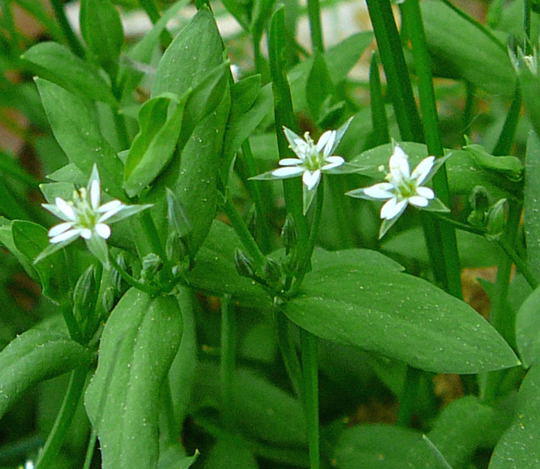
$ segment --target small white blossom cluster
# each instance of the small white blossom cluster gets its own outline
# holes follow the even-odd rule
[[[43,207],[64,221],[52,227],[48,232],[50,243],[58,248],[66,246],[80,237],[85,239],[90,250],[99,257],[102,261],[106,262],[106,246],[103,242],[111,236],[110,224],[114,223],[150,207],[150,205],[127,205],[118,200],[114,200],[101,204],[102,195],[99,174],[96,166],[94,165],[87,187],[75,190],[72,199],[67,201],[60,197],[55,197],[55,204],[43,204]],[[41,259],[50,254],[55,250],[48,250],[40,255],[37,259]]]
[[[349,196],[371,200],[387,200],[381,209],[380,215],[383,221],[380,236],[383,236],[410,204],[419,208],[434,211],[447,211],[448,209],[436,198],[433,190],[425,185],[446,159],[442,158],[436,160],[434,156],[429,156],[421,161],[411,173],[407,153],[398,145],[394,145],[394,150],[389,159],[389,169],[384,182],[368,187],[354,190],[347,193]],[[348,164],[343,157],[333,154],[348,126],[348,122],[342,129],[325,131],[315,144],[307,131],[302,138],[288,128],[283,129],[290,146],[297,158],[284,158],[279,161],[281,167],[260,175],[252,179],[284,179],[301,175],[304,187],[304,213],[308,209],[324,172],[351,172],[362,171],[361,167],[353,167],[352,171],[345,168]]]

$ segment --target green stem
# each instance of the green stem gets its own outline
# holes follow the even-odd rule
[[[70,303],[65,303],[67,304],[62,305],[61,310],[63,317],[69,332],[71,338],[81,344],[83,340],[82,333],[73,313],[72,306]]]
[[[390,97],[392,101],[402,140],[422,142],[423,138],[421,121],[417,110],[407,67],[403,53],[400,37],[395,23],[391,6],[389,0],[366,0],[377,43],[379,52],[387,80]]]
[[[418,0],[407,0],[402,6],[403,17],[407,25],[412,45],[415,67],[419,82],[419,93],[425,139],[429,153],[442,158],[444,153],[439,127],[430,56],[427,47],[421,12]],[[439,256],[435,261],[442,263],[441,268],[445,273],[447,291],[458,298],[462,297],[461,287],[459,257],[455,232],[452,227],[437,224],[435,228],[440,237],[440,242],[436,248],[439,252]],[[438,196],[446,205],[450,205],[450,195],[445,167],[444,166],[433,176],[433,185]],[[442,262],[438,259],[442,258]]]
[[[275,121],[278,147],[281,158],[291,154],[288,144],[281,127],[286,126],[292,130],[297,131],[296,121],[293,110],[291,94],[282,59],[287,56],[288,36],[285,26],[284,7],[280,6],[273,14],[268,37],[268,44],[270,68],[274,98]],[[305,255],[309,236],[306,218],[303,213],[303,206],[302,187],[300,181],[295,178],[283,180],[284,194],[287,210],[292,216],[296,225],[298,243],[296,249],[296,256],[302,259]]]
[[[237,327],[236,313],[234,308],[231,304],[231,300],[230,296],[223,296],[221,303],[221,352],[220,371],[221,393],[221,414],[224,426],[230,428],[234,428],[233,391],[233,380],[236,361]]]
[[[64,6],[62,0],[51,0],[51,4],[55,14],[56,18],[73,53],[82,58],[84,57],[84,49],[82,45],[72,29],[67,18],[65,14]]]
[[[502,129],[496,144],[492,152],[493,155],[506,155],[510,153],[512,145],[519,121],[522,101],[519,86],[517,86],[515,91],[513,100],[509,110]]]
[[[61,407],[54,424],[36,464],[36,469],[47,469],[56,467],[55,462],[62,445],[78,405],[79,400],[82,394],[84,387],[88,370],[86,367],[80,367],[72,372],[65,396]]]
[[[302,368],[305,413],[306,415],[307,431],[310,461],[310,469],[320,469],[319,430],[319,406],[318,383],[318,338],[302,328],[301,333]]]
[[[164,251],[162,243],[150,211],[145,209],[140,215],[140,222],[143,229],[148,242],[153,252],[159,255],[163,260],[167,258],[165,251]]]
[[[531,11],[532,5],[531,0],[524,0],[524,31],[528,42],[526,46],[526,53],[529,53],[531,45],[530,43],[531,37]]]
[[[421,374],[421,371],[409,366],[408,365],[406,372],[405,380],[402,393],[399,400],[399,410],[397,424],[403,426],[408,426],[411,424],[413,415],[415,410],[415,404],[417,396],[417,391]]]
[[[132,287],[136,288],[150,295],[151,296],[156,296],[159,292],[158,290],[137,280],[124,270],[116,261],[113,256],[109,256],[110,263],[119,274],[126,283]]]
[[[160,18],[160,14],[158,9],[153,0],[139,0],[139,2],[143,10],[144,10],[151,21],[153,25],[154,24],[158,22]]]
[[[323,36],[322,29],[320,7],[319,0],[307,0],[307,4],[308,14],[310,29],[310,33],[312,48],[314,53],[318,51],[318,52],[322,53],[324,50]]]
[[[465,134],[469,131],[472,124],[472,117],[474,112],[475,96],[475,86],[471,83],[467,81],[465,84],[466,88],[466,98],[465,105],[463,113],[463,133]]]
[[[252,258],[256,264],[257,267],[261,267],[265,261],[265,257],[249,230],[246,224],[234,206],[229,200],[225,200],[223,207],[225,213],[229,219],[242,244],[248,253]]]
[[[513,262],[524,277],[529,285],[532,289],[536,289],[538,286],[538,282],[535,277],[530,270],[526,261],[518,255],[514,248],[504,239],[501,239],[498,243],[499,245],[504,251],[508,257]]]
[[[95,429],[92,429],[91,435],[90,435],[84,461],[83,468],[81,469],[90,469],[94,453],[95,447],[97,440],[97,433]]]
[[[277,310],[274,315],[277,329],[278,343],[285,367],[294,392],[298,397],[302,397],[301,375],[302,377],[301,367],[291,334],[289,321],[282,311]]]
[[[379,71],[379,61],[376,53],[374,53],[371,60],[369,77],[370,95],[371,116],[373,132],[373,138],[370,144],[374,146],[381,145],[390,141],[387,116],[386,112]]]
[[[264,252],[268,252],[271,248],[270,235],[271,231],[267,216],[268,210],[266,210],[269,205],[263,196],[262,185],[254,181],[247,180],[247,185],[254,203],[257,215],[258,235]],[[260,173],[259,169],[254,158],[249,141],[247,139],[242,145],[242,160],[246,167],[248,178],[255,176]]]

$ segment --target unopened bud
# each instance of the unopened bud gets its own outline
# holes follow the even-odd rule
[[[264,276],[265,280],[271,285],[277,285],[281,281],[282,275],[282,269],[280,264],[275,260],[271,258],[266,258],[263,268]]]
[[[490,238],[497,239],[501,237],[504,231],[507,215],[507,209],[508,205],[506,199],[501,199],[494,205],[490,208],[487,217],[487,233]]]
[[[235,249],[235,263],[236,269],[239,275],[244,277],[253,278],[255,275],[255,270],[252,261],[246,256],[244,252],[239,249]]]
[[[86,315],[94,311],[97,295],[97,284],[95,276],[95,268],[93,264],[85,270],[85,271],[79,278],[75,286],[73,294],[74,313],[79,324],[84,320]]]

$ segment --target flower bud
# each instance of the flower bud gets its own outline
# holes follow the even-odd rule
[[[487,217],[487,236],[493,239],[499,239],[503,234],[506,222],[508,204],[506,199],[501,199],[495,204],[490,208]]]
[[[239,275],[244,277],[253,278],[255,275],[255,270],[252,261],[246,256],[244,252],[239,249],[235,249],[235,263],[236,269]]]
[[[486,214],[489,208],[490,202],[489,195],[485,187],[481,186],[475,186],[469,197],[469,202],[472,208],[472,210],[467,219],[468,223],[474,226],[484,226],[486,221]]]
[[[79,325],[83,321],[86,315],[94,311],[96,303],[96,299],[98,294],[97,288],[97,284],[95,276],[95,266],[91,264],[79,278],[75,286],[73,294],[74,313]]]
[[[266,258],[263,268],[263,272],[265,280],[267,281],[269,285],[279,285],[282,277],[282,269],[280,264],[275,260],[271,258]]]

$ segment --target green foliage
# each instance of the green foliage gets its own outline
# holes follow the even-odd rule
[[[63,374],[75,368],[88,364],[91,358],[91,352],[62,333],[50,330],[44,330],[40,328],[35,328],[27,331],[14,340],[0,352],[0,362],[1,366],[0,377],[0,415],[4,415],[7,410],[28,390],[40,382]]]
[[[103,332],[100,347],[98,367],[85,395],[85,404],[90,418],[98,433],[103,449],[104,467],[157,467],[159,451],[158,416],[161,387],[180,343],[182,332],[181,314],[175,298],[170,296],[152,299],[146,294],[132,288],[123,297],[113,311]]]

